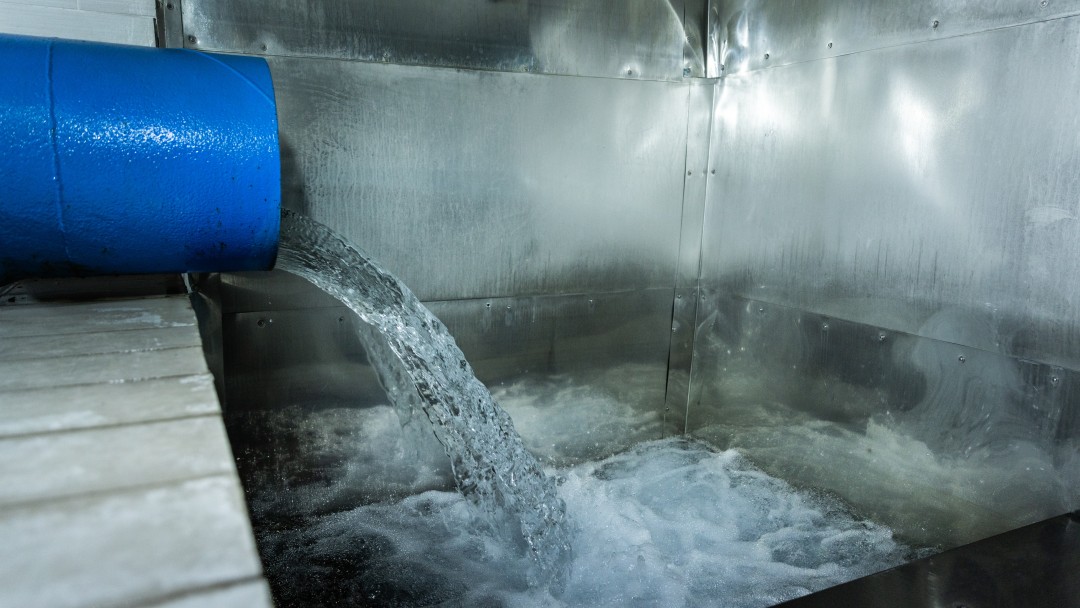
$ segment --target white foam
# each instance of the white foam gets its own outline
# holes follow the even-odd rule
[[[735,451],[716,452],[699,442],[671,439],[645,443],[602,461],[550,472],[559,478],[559,492],[574,522],[573,561],[564,592],[557,599],[542,589],[529,589],[524,575],[530,563],[522,547],[506,542],[483,525],[473,505],[452,492],[430,491],[395,502],[376,504],[313,519],[309,524],[286,532],[261,531],[260,540],[282,604],[317,599],[377,603],[533,606],[766,606],[898,564],[913,554],[894,540],[888,528],[853,518],[838,500],[798,490],[761,472]]]
[[[663,416],[656,404],[662,402],[663,394],[655,394],[655,366],[629,364],[587,374],[546,376],[542,378],[525,379],[491,389],[493,397],[512,417],[516,428],[529,451],[551,466],[567,466],[588,460],[605,457],[628,448],[636,443],[664,436]]]

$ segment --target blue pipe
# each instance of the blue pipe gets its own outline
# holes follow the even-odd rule
[[[279,228],[280,170],[276,109],[268,65],[260,58],[0,35],[0,285],[27,277],[268,269],[275,261]]]

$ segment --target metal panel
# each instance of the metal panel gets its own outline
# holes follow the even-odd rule
[[[164,48],[183,48],[185,44],[180,0],[156,0],[156,30],[157,46]]]
[[[507,381],[526,374],[561,374],[623,364],[647,364],[656,371],[648,383],[656,408],[663,399],[672,294],[670,288],[638,292],[606,293],[569,296],[534,296],[429,302],[425,303],[447,326],[483,381],[489,384]],[[224,313],[225,361],[230,396],[229,405],[247,408],[276,407],[284,403],[299,403],[337,398],[361,405],[383,402],[382,392],[367,365],[367,358],[356,336],[355,316],[339,304],[327,302],[327,307]],[[309,286],[314,298],[322,293]]]
[[[1071,18],[726,77],[718,90],[712,147],[714,159],[724,152],[707,205],[702,276],[705,283],[743,296],[1010,355],[1080,368],[1080,321],[1074,311],[1080,297],[1080,275],[1069,261],[1080,258],[1080,182],[1074,178],[1080,158],[1080,116],[1073,103],[1080,93],[1080,19]]]
[[[390,3],[373,0],[318,0],[311,2],[247,0],[184,0],[183,9],[188,48],[260,54],[340,58],[389,63],[596,76],[671,80],[704,75],[701,46],[704,15],[703,0],[517,0],[481,3],[471,0],[398,0]]]
[[[963,35],[988,30],[1070,16],[1080,12],[1080,0],[919,0],[889,3],[847,0],[731,0],[712,3],[709,49],[715,61],[710,63],[708,73],[710,77],[854,53],[862,51]]]
[[[672,289],[657,289],[637,292],[502,298],[429,302],[428,307],[445,322],[483,382],[507,396],[503,403],[514,417],[519,430],[536,445],[589,442],[589,449],[577,447],[577,457],[609,454],[643,439],[653,439],[681,430],[665,424],[662,413],[670,332]],[[226,395],[230,416],[297,405],[304,407],[365,407],[385,403],[385,397],[355,333],[355,317],[343,306],[224,314]],[[534,426],[528,421],[543,411],[553,418],[589,415],[577,410],[584,391],[591,402],[601,401],[613,417],[593,416],[563,436],[545,436],[557,423],[550,420]],[[524,418],[515,414],[514,402],[528,401]],[[249,286],[254,284],[255,275],[248,275]]]
[[[701,1],[668,0],[534,0],[529,2],[530,47],[536,62],[535,70],[543,73],[668,80],[704,75],[703,53],[700,49],[701,37],[694,33],[700,28],[700,20],[695,18],[684,26],[684,4],[691,6],[692,16]]]
[[[709,170],[709,141],[715,85],[700,81],[690,87],[688,105],[687,146],[679,264],[676,276],[675,299],[673,303],[671,350],[669,354],[666,405],[665,410],[675,426],[681,429],[685,422],[693,351],[694,329],[696,321],[703,221]]]
[[[770,473],[792,481],[837,493],[868,517],[887,524],[908,541],[945,548],[972,541],[1076,508],[1080,503],[1080,412],[1077,402],[1080,379],[1078,372],[757,301],[730,297],[709,291],[702,307],[694,364],[695,401],[690,405],[687,430],[724,448],[737,448]]]
[[[304,212],[361,246],[426,300],[546,293],[576,293],[670,287],[677,263],[686,137],[687,84],[474,72],[311,59],[270,58],[280,111],[285,206]]]

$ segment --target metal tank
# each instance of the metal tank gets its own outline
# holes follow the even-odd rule
[[[162,40],[194,50],[263,56],[274,76],[281,136],[283,203],[343,233],[406,282],[449,327],[485,382],[497,388],[530,381],[537,391],[584,384],[628,402],[640,425],[566,424],[557,435],[541,436],[552,426],[517,424],[535,443],[581,448],[562,452],[563,463],[606,455],[646,439],[685,434],[742,451],[770,474],[834,494],[912,542],[948,549],[1080,508],[1080,322],[1074,311],[1080,280],[1070,261],[1080,253],[1077,187],[1080,2],[912,0],[903,3],[685,0],[462,2],[183,0],[167,21]],[[300,281],[279,273],[232,273],[200,277],[215,306],[226,409],[234,421],[288,406],[315,409],[350,399],[382,399],[345,309]],[[300,476],[334,467],[295,446],[296,434],[274,437],[238,425],[237,455],[254,463],[287,448]]]

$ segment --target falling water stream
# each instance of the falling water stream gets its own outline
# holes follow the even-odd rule
[[[735,450],[721,451],[684,437],[642,442],[593,463],[547,453],[548,461],[571,464],[548,472],[524,445],[509,416],[480,382],[445,328],[403,284],[322,225],[288,211],[283,216],[278,268],[302,277],[343,302],[364,322],[357,331],[392,405],[279,410],[244,421],[305,450],[299,455],[325,463],[322,451],[339,455],[343,474],[298,486],[274,473],[248,488],[260,546],[279,606],[393,605],[398,606],[766,606],[900,563],[914,556],[913,550],[892,538],[892,530],[857,517],[836,497],[800,490],[761,472]],[[500,398],[529,423],[525,438],[534,451],[553,435],[570,442],[607,427],[617,436],[658,437],[655,413],[635,407],[624,397],[556,383],[554,392],[537,398],[530,388],[500,387]],[[370,481],[369,464],[404,460],[402,426],[424,417],[447,455],[456,492],[447,492],[432,476],[371,502],[333,500],[342,487]],[[619,386],[631,386],[639,371],[631,366]],[[583,446],[567,445],[565,455],[582,453]],[[407,468],[424,460],[420,455],[415,461],[387,465]]]
[[[475,376],[472,369],[446,328],[403,284],[327,228],[299,214],[287,211],[282,214],[281,239],[277,267],[302,277],[348,306],[368,326],[359,335],[398,415],[405,420],[422,410],[450,459],[454,479],[460,493],[481,507],[493,529],[517,527],[537,566],[530,577],[532,584],[562,583],[562,571],[568,565],[570,549],[565,505],[536,459],[525,449],[508,414],[494,402],[488,390]]]

